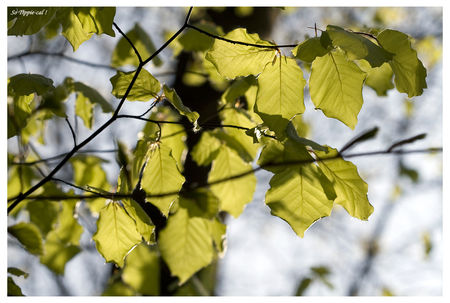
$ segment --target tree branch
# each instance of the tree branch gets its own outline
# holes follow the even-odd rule
[[[241,178],[266,168],[287,166],[308,164],[316,162],[322,162],[329,161],[340,158],[344,158],[339,154],[330,157],[317,159],[309,159],[293,161],[288,161],[276,163],[267,163],[251,169],[242,173],[231,176],[214,181],[196,185],[181,191],[191,191],[210,186]],[[29,196],[25,199],[32,200],[58,200],[81,199],[93,199],[102,197],[114,200],[119,200],[125,198],[132,198],[132,193],[127,194],[111,193],[105,194],[95,193],[97,194],[75,195],[60,195],[46,196],[42,195],[36,196]],[[345,158],[351,158],[372,156],[379,155],[401,155],[421,153],[429,153],[442,152],[442,147],[433,147],[433,148],[406,150],[390,150],[392,151],[384,150],[363,152],[345,155]],[[180,193],[178,190],[173,192],[169,192],[151,195],[147,194],[146,197],[149,198],[163,197],[176,195]],[[8,198],[8,202],[18,198],[16,197]]]
[[[59,57],[62,59],[75,63],[87,66],[94,68],[99,68],[111,70],[115,71],[119,69],[117,69],[109,65],[102,64],[90,62],[70,57],[62,53],[57,53],[42,51],[27,51],[8,57],[7,60],[9,61],[18,59],[22,59],[23,57],[39,55],[42,56],[48,56]]]
[[[208,32],[204,30],[193,25],[187,24],[186,27],[190,28],[199,32],[215,39],[221,40],[229,43],[247,46],[250,46],[260,48],[273,49],[284,48],[288,47],[289,48],[295,47],[299,44],[295,44],[275,45],[265,45],[249,43],[228,39]]]
[[[74,147],[76,147],[77,146],[76,137],[75,133],[70,122],[66,116],[65,120],[67,123],[70,129],[74,143]]]
[[[120,34],[124,37],[133,49],[139,61],[139,64],[142,64],[142,60],[141,56],[139,52],[136,48],[135,46],[129,38],[119,27],[114,21],[113,23],[114,27],[118,30]]]
[[[74,148],[68,153],[66,155],[50,173],[44,178],[25,192],[26,193],[20,193],[13,203],[8,207],[7,212],[8,214],[22,201],[39,188],[51,180],[54,175],[62,168],[77,151],[90,142],[99,134],[104,130],[117,119],[119,112],[122,107],[134,84],[140,72],[145,65],[155,57],[173,41],[186,27],[190,17],[192,11],[192,7],[191,7],[186,17],[184,25],[168,40],[146,60],[140,63],[135,72],[134,76],[129,85],[124,95],[121,99],[118,105],[111,118],[108,120],[86,139],[78,145],[74,146]]]

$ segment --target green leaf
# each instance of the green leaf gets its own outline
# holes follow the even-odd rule
[[[160,85],[159,81],[155,78],[146,70],[142,69],[135,82],[130,92],[127,97],[127,100],[132,101],[147,101],[153,98],[157,97],[157,95],[160,90]],[[112,93],[116,98],[123,98],[136,72],[124,72],[118,71],[110,80],[113,88]]]
[[[389,63],[395,76],[394,80],[397,90],[402,93],[407,93],[409,98],[421,95],[424,88],[427,88],[426,80],[427,72],[422,63],[417,56],[417,52],[412,48],[409,36],[403,33],[393,30],[386,29],[376,37],[383,48],[394,54],[393,58]]]
[[[200,217],[208,219],[214,218],[217,214],[219,210],[219,201],[215,195],[208,189],[201,188],[194,191],[184,193],[180,198],[179,203],[180,207],[188,209],[190,217]]]
[[[8,273],[19,277],[22,276],[26,279],[29,275],[29,274],[20,269],[19,269],[15,267],[8,267],[7,271]]]
[[[220,200],[220,209],[229,213],[234,217],[238,217],[242,212],[246,204],[252,200],[256,185],[256,178],[253,173],[251,173],[240,178],[231,179],[210,186],[211,190]],[[232,177],[251,170],[251,165],[243,161],[235,151],[226,146],[222,146],[216,159],[213,161],[211,170],[208,177],[208,183],[212,183]]]
[[[31,223],[19,222],[21,223],[16,224],[12,226],[8,227],[8,233],[13,236],[23,245],[26,250],[32,254],[38,255],[42,254],[43,250],[42,243],[42,237],[38,228],[35,224]]]
[[[106,288],[102,294],[102,296],[134,296],[135,292],[131,289],[132,288],[120,280],[113,283]]]
[[[186,133],[182,125],[172,124],[163,124],[161,132],[162,137],[161,141],[167,146],[171,148],[173,158],[177,161],[177,165],[180,171],[184,170],[183,169],[183,163],[186,156],[185,151],[187,147],[185,142],[186,138]]]
[[[75,102],[75,113],[82,119],[85,126],[90,129],[92,128],[93,120],[93,109],[94,105],[82,94],[78,94],[77,98]]]
[[[31,105],[34,99],[34,94],[22,96],[15,96],[12,100],[12,105],[9,101],[8,104],[8,139],[21,133],[28,123],[32,114]]]
[[[285,138],[285,130],[290,118],[297,114],[303,113],[305,109],[303,101],[303,92],[306,82],[303,78],[302,72],[294,59],[283,57],[277,57],[275,61],[267,65],[264,70],[258,78],[258,90],[255,108],[255,112],[259,115],[270,130],[274,131],[279,139]]]
[[[226,78],[233,79],[240,76],[257,75],[263,70],[266,64],[272,61],[275,54],[275,50],[270,48],[262,48],[231,43],[217,39],[216,38],[210,51],[207,52],[205,58],[213,64],[221,75]],[[224,36],[224,38],[236,41],[247,43],[269,46],[274,45],[266,41],[260,40],[258,34],[248,34],[245,28],[237,28]]]
[[[226,245],[226,230],[227,226],[219,221],[216,217],[211,223],[211,234],[215,248],[219,252],[219,256],[222,256],[225,252],[227,246]]]
[[[211,263],[213,256],[213,251],[209,220],[198,217],[190,217],[187,208],[180,207],[175,214],[168,217],[167,225],[159,234],[158,244],[162,257],[168,265],[172,275],[176,275],[179,279],[179,284],[184,284],[195,272]]]
[[[393,54],[392,54],[363,36],[343,29],[337,26],[329,25],[327,27],[327,32],[335,47],[339,47],[347,53],[350,59],[365,59],[373,67],[378,67],[392,59]]]
[[[13,277],[8,277],[7,282],[7,295],[10,296],[24,296],[20,287],[16,284],[12,278]]]
[[[17,36],[30,35],[34,34],[38,32],[45,26],[46,26],[53,17],[57,8],[41,7],[8,7],[8,35],[15,35]],[[13,23],[10,27],[9,22]]]
[[[126,35],[136,48],[140,55],[143,61],[156,51],[156,49],[150,37],[141,26],[136,22],[133,29],[127,32]],[[131,65],[138,67],[139,64],[139,60],[130,44],[126,39],[127,38],[122,37],[117,44],[113,51],[111,61],[111,66],[117,68],[122,66]],[[162,62],[158,56],[157,56],[152,59],[152,61],[156,66],[160,66]]]
[[[178,194],[185,180],[185,179],[178,169],[176,162],[171,153],[171,149],[163,144],[154,143],[150,147],[148,161],[143,173],[142,182],[142,188],[146,191],[147,195],[153,195],[168,194],[160,197],[149,197],[146,199],[159,208],[166,217],[172,204],[177,198]]]
[[[40,229],[41,233],[44,237],[53,229],[53,225],[56,221],[58,214],[58,206],[57,202],[47,201],[35,201],[27,204],[27,208],[30,217],[30,221],[36,225]]]
[[[128,215],[135,221],[137,230],[141,235],[147,243],[152,243],[154,239],[153,238],[155,227],[149,216],[147,214],[138,203],[131,199],[127,199],[122,201]]]
[[[45,265],[51,270],[57,274],[63,275],[64,273],[67,262],[71,260],[74,256],[78,254],[81,250],[77,245],[70,244],[65,242],[61,240],[56,232],[52,230],[48,233],[44,247],[44,254],[40,258],[40,262]]]
[[[92,34],[96,33],[98,35],[104,33],[114,37],[115,34],[112,28],[112,25],[115,13],[115,7],[105,7],[101,8],[89,7],[91,8],[83,7],[78,7],[74,8],[60,8],[57,13],[56,17],[62,25],[62,35],[69,41],[75,52],[81,44],[91,38]]]
[[[299,136],[295,127],[291,120],[290,120],[286,129],[286,133],[289,139],[291,139],[306,146],[309,146],[314,149],[326,152],[327,150],[326,148],[313,141]]]
[[[323,161],[318,161],[319,166],[325,175],[332,183],[337,196],[335,203],[342,205],[351,216],[366,221],[373,211],[373,207],[369,202],[367,197],[368,185],[359,175],[356,166],[350,162],[338,157],[339,158]],[[329,148],[328,154],[318,151],[315,152],[316,156],[321,159],[336,157],[338,153],[336,149]]]
[[[86,98],[93,104],[99,105],[104,113],[112,112],[115,110],[114,109],[111,104],[107,101],[105,99],[98,91],[88,86],[81,82],[75,82],[73,83],[74,87],[74,91],[79,93],[77,94],[79,95],[81,94]]]
[[[83,228],[78,222],[75,217],[75,208],[78,201],[76,200],[68,200],[62,203],[61,211],[59,212],[58,221],[57,227],[53,230],[58,237],[59,240],[64,243],[67,244],[79,245],[79,241],[83,232]]]
[[[295,47],[292,51],[292,53],[296,58],[306,62],[310,63],[314,61],[316,57],[320,57],[323,56],[329,52],[329,50],[323,47],[320,41],[320,37],[314,37],[306,40],[300,44]]]
[[[356,64],[350,61],[340,52],[332,52],[325,56],[317,58],[313,61],[311,76],[309,81],[311,98],[316,108],[321,109],[326,116],[332,118],[336,118],[354,130],[357,122],[357,116],[363,104],[362,91],[363,84],[366,74],[360,70]]]
[[[278,163],[291,162],[288,166],[269,167],[265,168],[275,173],[270,182],[271,188],[267,191],[265,201],[267,205],[271,208],[271,213],[285,220],[300,237],[303,237],[305,231],[309,226],[322,217],[329,216],[332,210],[334,195],[321,171],[311,162],[312,158],[306,150],[305,146],[294,141],[289,140],[282,144],[272,139],[264,148],[259,159],[259,165],[263,166],[270,163],[274,164]],[[296,166],[294,163],[295,161],[299,162]]]
[[[240,155],[243,159],[249,162],[254,159],[259,148],[259,144],[255,144],[252,138],[245,134],[245,133],[242,129],[230,128],[224,128],[224,130],[229,136],[236,144],[229,146],[234,148]],[[221,111],[220,115],[223,125],[234,125],[242,127],[251,128],[257,126],[244,114],[244,110],[233,108],[228,108]],[[235,147],[234,145],[239,145]]]
[[[50,90],[56,89],[53,85],[53,80],[50,79],[38,74],[18,74],[8,79],[8,95],[13,96],[22,96],[29,95],[33,93],[42,96]]]
[[[198,165],[203,166],[210,165],[211,163],[216,157],[222,144],[216,136],[212,135],[210,131],[204,131],[201,136],[200,139],[194,147],[191,153],[192,158]]]
[[[302,279],[298,287],[296,292],[296,296],[302,296],[307,288],[309,287],[312,281],[312,279],[310,278],[305,278],[303,279]]]
[[[93,156],[81,155],[76,155],[70,159],[74,172],[74,182],[79,186],[88,186],[92,188],[97,188],[103,190],[108,191],[111,187],[107,180],[106,174],[101,165],[104,160],[98,157]],[[98,213],[103,206],[105,206],[105,198],[99,198],[97,199],[91,199],[88,204],[87,204],[92,213]]]
[[[180,114],[186,116],[189,120],[191,123],[195,123],[198,119],[199,118],[199,114],[197,112],[193,112],[187,107],[183,104],[181,99],[178,95],[174,89],[171,89],[165,85],[163,87],[164,94],[166,98],[176,109]]]
[[[221,100],[225,103],[227,103],[234,107],[239,101],[239,97],[244,96],[248,90],[252,87],[256,87],[257,83],[256,78],[252,75],[246,77],[242,77],[234,81],[225,91],[221,96]],[[248,106],[248,108],[252,108],[252,106]]]
[[[214,42],[214,38],[208,36],[193,29],[188,28],[178,40],[179,44],[183,47],[184,51],[190,52],[191,51],[204,51],[208,50],[212,46]],[[212,23],[202,22],[204,23],[193,24],[197,27],[205,31],[214,35],[223,35],[223,31]]]
[[[141,242],[141,235],[136,229],[136,224],[132,218],[127,214],[124,208],[115,202],[111,202],[100,211],[99,218],[97,222],[97,231],[93,236],[97,249],[107,262],[113,262],[121,267],[123,266],[125,257],[135,245]]]
[[[368,62],[364,60],[357,61],[357,63],[361,70],[367,73],[367,77],[365,81],[365,84],[375,90],[378,96],[386,96],[388,90],[389,90],[395,87],[392,81],[393,71],[388,63],[384,63],[379,67],[372,68]]]
[[[143,295],[151,295],[155,296],[159,295],[160,284],[160,271],[159,258],[157,253],[149,248],[147,245],[141,244],[134,248],[126,258],[125,265],[121,276],[123,281],[132,287],[138,292]]]

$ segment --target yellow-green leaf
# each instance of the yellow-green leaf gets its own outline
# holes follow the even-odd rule
[[[306,40],[300,44],[295,47],[292,51],[292,54],[297,58],[303,61],[310,63],[315,60],[316,57],[320,57],[323,56],[329,52],[329,50],[328,50],[322,46],[321,42],[319,37],[314,37]]]
[[[180,114],[186,116],[189,120],[191,123],[195,123],[198,119],[200,115],[196,112],[192,112],[188,107],[183,104],[181,99],[178,95],[175,90],[170,88],[165,85],[163,87],[164,94],[167,99],[176,109]]]
[[[150,148],[147,165],[144,170],[142,180],[142,188],[146,191],[147,195],[152,195],[169,194],[159,197],[149,197],[146,199],[159,208],[163,214],[167,216],[172,203],[177,199],[179,192],[185,180],[185,179],[178,169],[177,164],[171,153],[171,149],[162,143],[163,144],[154,143]]]
[[[334,46],[338,46],[348,54],[350,59],[364,59],[369,62],[372,67],[377,67],[381,66],[384,62],[388,62],[392,58],[392,54],[387,51],[362,35],[347,31],[337,26],[331,25],[327,25],[327,32]]]
[[[78,246],[61,241],[59,237],[56,232],[52,230],[48,233],[44,247],[44,254],[40,258],[40,262],[56,273],[63,275],[67,262],[71,260],[71,259],[82,250]]]
[[[427,72],[421,61],[417,58],[417,53],[411,46],[411,42],[409,36],[403,33],[393,30],[386,29],[376,37],[383,48],[394,54],[393,59],[388,63],[390,64],[394,74],[394,80],[397,90],[403,93],[407,93],[409,98],[421,95],[424,88],[427,88],[426,80]]]
[[[195,273],[203,267],[207,266],[212,261],[213,255],[213,251],[209,220],[199,217],[190,217],[187,209],[180,207],[175,214],[168,218],[167,226],[159,233],[158,245],[162,256],[169,267],[171,273],[179,278],[179,284],[183,284]]]
[[[212,63],[213,63],[219,73],[226,78],[233,79],[240,76],[257,75],[263,70],[265,65],[273,60],[276,51],[272,48],[262,48],[231,43],[217,39],[216,39],[212,47],[204,57]],[[236,41],[267,46],[271,46],[272,44],[259,38],[258,34],[248,34],[245,28],[237,28],[224,36],[224,38]]]
[[[155,296],[159,295],[160,271],[159,258],[157,253],[144,244],[140,244],[134,248],[126,258],[125,265],[122,274],[122,280],[129,285],[142,295],[151,295]]]
[[[14,35],[18,36],[27,35],[31,35],[36,33],[40,31],[54,16],[57,8],[43,7],[8,7],[8,35]],[[13,22],[10,27],[9,22]]]
[[[157,95],[160,90],[160,85],[159,81],[155,78],[146,70],[142,69],[137,78],[132,88],[127,97],[127,100],[132,101],[147,101],[157,96]],[[118,71],[117,74],[110,79],[113,88],[111,93],[117,98],[123,98],[135,74],[135,71],[131,72],[124,72]]]
[[[132,30],[128,31],[126,35],[133,44],[139,53],[143,61],[147,58],[156,51],[156,49],[150,37],[140,25],[136,23]],[[117,44],[112,54],[111,63],[111,67],[119,67],[128,65],[132,65],[136,67],[139,65],[139,60],[129,42],[123,36]],[[161,65],[162,63],[158,55],[151,60],[157,66]]]
[[[348,60],[342,52],[334,51],[324,56],[316,58],[313,62],[311,76],[309,81],[311,98],[316,108],[321,109],[326,116],[332,118],[336,118],[354,130],[357,123],[357,116],[363,104],[362,91],[363,84],[366,74],[360,70],[356,64]]]
[[[368,187],[367,183],[359,176],[356,165],[339,157],[335,159],[323,161],[318,161],[319,166],[328,179],[330,179],[337,196],[334,202],[343,206],[351,216],[366,221],[373,211],[373,207],[369,202],[367,197]],[[338,153],[336,149],[329,148],[329,152],[327,153],[315,151],[315,153],[319,159],[325,159],[331,157],[335,157]]]
[[[221,146],[221,141],[215,137],[217,136],[212,135],[210,131],[204,131],[201,136],[200,139],[194,147],[191,153],[191,157],[198,165],[205,166],[210,164],[216,157],[218,153]]]
[[[267,205],[271,208],[271,213],[285,220],[300,237],[303,237],[305,230],[320,218],[330,215],[333,205],[333,201],[329,199],[325,193],[320,181],[318,168],[312,164],[305,164],[299,167],[288,168],[274,175],[270,181],[271,188],[267,191],[265,201]]]
[[[388,90],[389,90],[395,87],[392,81],[393,72],[392,69],[388,63],[384,63],[379,67],[372,68],[368,62],[364,60],[361,60],[356,63],[362,70],[367,73],[367,77],[365,81],[365,84],[375,90],[378,96],[386,96]]]
[[[111,202],[101,210],[97,224],[97,231],[93,236],[97,249],[101,255],[105,258],[106,262],[113,262],[122,267],[124,263],[124,259],[133,247],[141,241],[141,234],[137,231],[135,221],[126,213],[125,209],[116,202]]]
[[[7,283],[7,295],[10,296],[24,296],[20,287],[16,284],[12,278],[8,276]]]
[[[240,146],[236,150],[241,156],[245,160],[249,162],[254,159],[259,148],[259,144],[253,143],[253,139],[249,136],[245,134],[244,130],[229,127],[231,128],[224,128],[224,131]],[[228,108],[221,111],[220,115],[223,125],[234,125],[242,127],[251,128],[255,127],[257,125],[251,121],[244,111],[239,109],[233,108]]]
[[[285,130],[289,120],[296,114],[300,114],[304,112],[305,108],[303,100],[303,92],[306,82],[303,77],[303,73],[293,58],[281,57],[277,57],[275,61],[266,65],[265,69],[258,78],[258,90],[255,108],[255,112],[260,116],[269,129],[275,132],[277,137],[281,139],[285,137]]]
[[[185,51],[206,51],[212,46],[214,42],[214,38],[208,36],[193,29],[188,28],[178,40],[179,43]],[[203,22],[198,24],[193,24],[197,27],[205,31],[214,35],[223,35],[223,31],[212,23]]]
[[[210,222],[211,226],[211,234],[214,244],[215,247],[219,254],[219,255],[224,254],[227,246],[226,245],[226,230],[227,226],[219,221],[216,217],[214,220]]]
[[[90,129],[92,128],[93,120],[93,109],[94,105],[82,94],[78,94],[77,98],[75,102],[75,113],[82,119],[85,126]]]
[[[38,228],[35,224],[31,223],[19,222],[21,223],[16,224],[12,226],[8,227],[8,233],[16,238],[24,247],[27,251],[33,254],[38,255],[42,254],[43,250],[42,243],[42,237]]]
[[[115,14],[115,7],[77,7],[73,8],[61,8],[56,12],[56,17],[62,25],[62,35],[69,41],[75,52],[81,44],[91,38],[94,33],[98,35],[104,33],[114,37],[115,34],[112,28],[112,25]]]
[[[253,173],[247,175],[240,178],[227,180],[210,186],[211,190],[220,200],[220,209],[229,213],[235,217],[238,217],[244,209],[245,205],[252,200],[256,185],[256,178]],[[208,183],[212,183],[217,181],[226,179],[242,173],[251,170],[251,165],[243,161],[236,152],[227,146],[223,145],[220,149],[219,153],[214,161],[213,161],[211,170],[208,177]]]
[[[138,203],[131,199],[127,199],[122,201],[127,212],[130,217],[135,221],[137,230],[141,235],[147,243],[152,243],[154,239],[153,240],[153,235],[155,228],[150,218],[147,214]]]
[[[203,188],[199,188],[194,191],[187,192],[180,196],[179,203],[180,207],[188,208],[189,216],[192,217],[202,217],[207,219],[211,219],[215,217],[218,213],[219,209],[219,201],[215,195],[208,189]]]

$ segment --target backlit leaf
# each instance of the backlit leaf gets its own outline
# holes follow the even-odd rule
[[[159,295],[160,268],[159,263],[159,258],[157,253],[144,244],[140,244],[133,249],[126,258],[125,265],[121,276],[123,281],[132,287],[138,292],[143,295],[152,295],[154,296]]]
[[[318,168],[312,164],[306,164],[299,167],[292,168],[288,168],[274,175],[270,181],[271,188],[267,191],[265,201],[267,205],[271,208],[271,214],[279,217],[286,221],[299,236],[303,237],[305,230],[313,223],[323,217],[330,215],[333,205],[333,201],[328,199],[323,189],[318,176],[319,172]]]
[[[335,202],[343,206],[351,216],[366,221],[373,211],[373,207],[369,202],[367,197],[368,185],[359,175],[356,166],[350,162],[339,157],[335,159],[323,161],[318,161],[319,166],[328,179],[330,180],[337,195]],[[317,150],[315,153],[319,159],[325,159],[330,157],[334,157],[338,154],[336,149],[329,148],[329,152],[326,154]]]
[[[135,245],[141,242],[141,235],[136,229],[136,225],[133,219],[126,213],[125,209],[115,202],[111,202],[101,210],[97,224],[97,231],[93,236],[97,249],[107,262],[113,262],[122,267],[124,263],[124,258]]]
[[[323,56],[329,52],[329,50],[328,50],[322,46],[321,42],[319,37],[314,37],[306,40],[300,44],[295,47],[292,51],[292,54],[297,58],[303,61],[310,63],[314,61],[316,57],[320,57]]]
[[[53,17],[57,8],[41,7],[8,7],[8,35],[14,35],[18,36],[27,35],[31,35],[36,33],[40,31]],[[11,26],[9,26],[9,22],[13,22]]]
[[[92,128],[93,120],[93,104],[82,94],[78,94],[78,96],[75,102],[75,113],[82,119],[85,126],[90,129]]]
[[[147,101],[151,99],[151,98],[155,98],[160,90],[160,85],[159,81],[155,78],[146,70],[142,69],[135,82],[132,88],[127,97],[127,100],[132,101]],[[117,74],[110,79],[113,88],[112,93],[116,98],[123,98],[136,72],[124,72],[118,71]]]
[[[393,59],[388,63],[390,64],[394,74],[394,80],[397,90],[403,93],[407,93],[409,98],[421,95],[424,88],[427,88],[426,80],[427,72],[422,63],[417,56],[417,52],[412,48],[409,36],[403,33],[393,30],[386,29],[377,36],[378,40],[383,48],[394,54]]]
[[[131,199],[122,201],[127,212],[130,217],[135,221],[137,230],[148,244],[153,242],[153,235],[155,228],[150,218],[147,214],[137,202]]]
[[[56,232],[52,230],[48,233],[44,247],[44,254],[40,258],[40,262],[46,266],[55,273],[63,275],[64,273],[67,262],[71,260],[74,256],[78,254],[81,250],[79,246],[64,242],[59,237]]]
[[[312,65],[312,69],[311,76],[309,81],[311,98],[316,108],[321,109],[326,116],[332,118],[336,118],[354,130],[357,122],[357,116],[363,104],[362,91],[363,84],[366,74],[360,70],[356,64],[348,60],[343,53],[336,51],[315,59]]]
[[[334,46],[338,46],[347,53],[350,59],[365,59],[373,67],[380,67],[384,62],[388,62],[392,58],[392,54],[387,51],[362,35],[354,33],[333,25],[327,25],[327,32]]]
[[[213,251],[209,220],[199,217],[190,217],[187,209],[180,207],[175,214],[168,218],[167,226],[159,233],[158,245],[162,256],[169,267],[171,273],[179,278],[179,284],[183,284],[195,273],[201,268],[206,266],[212,261],[213,255]]]
[[[233,79],[240,76],[257,75],[263,70],[265,65],[273,60],[275,54],[275,50],[270,48],[262,48],[231,43],[217,39],[216,39],[211,49],[206,55],[206,59],[213,63],[219,73],[226,78]],[[237,28],[224,36],[224,38],[236,41],[267,46],[273,45],[271,43],[261,40],[257,34],[248,34],[245,28]]]
[[[159,208],[166,217],[172,204],[176,199],[185,179],[178,169],[176,162],[171,153],[171,149],[163,144],[154,143],[150,148],[148,161],[143,173],[142,182],[142,188],[146,191],[147,195],[169,194],[161,197],[149,197],[146,199]]]
[[[208,36],[193,29],[188,28],[178,40],[179,44],[182,46],[185,51],[203,51],[208,50],[212,46],[214,42],[214,38]],[[223,31],[219,28],[214,25],[215,24],[203,22],[204,23],[194,24],[197,27],[205,31],[214,35],[223,35]]]
[[[196,112],[192,112],[188,107],[183,104],[181,99],[178,95],[174,89],[171,89],[165,85],[163,87],[164,94],[167,99],[176,109],[180,114],[186,116],[189,120],[191,123],[195,123],[198,119],[200,115]]]
[[[104,33],[114,37],[115,34],[112,28],[112,25],[115,14],[115,7],[77,7],[73,8],[62,8],[57,11],[56,17],[62,25],[62,35],[69,41],[75,52],[81,44],[91,38],[94,33],[98,35]]]
[[[302,72],[294,59],[283,57],[277,57],[275,61],[267,65],[264,70],[258,78],[258,90],[255,108],[255,112],[259,115],[270,130],[274,131],[279,139],[285,138],[285,130],[289,120],[296,114],[300,114],[304,112],[305,108],[303,101],[303,92],[306,82],[303,78]]]
[[[31,223],[20,222],[20,223],[8,227],[8,233],[16,238],[24,247],[27,251],[33,254],[38,255],[42,254],[43,250],[42,243],[42,237],[38,228],[35,224]]]
[[[208,189],[200,188],[194,191],[184,193],[180,198],[179,203],[180,207],[188,209],[190,217],[202,217],[208,219],[212,219],[217,215],[219,208],[219,201],[215,195]]]
[[[221,146],[221,142],[216,136],[212,135],[210,131],[204,131],[201,136],[200,139],[194,147],[191,153],[192,158],[198,165],[205,166],[210,164],[216,157],[218,153]]]
[[[229,213],[235,217],[238,217],[242,212],[246,204],[252,200],[256,185],[256,179],[253,173],[247,175],[240,178],[227,180],[210,186],[211,190],[220,200],[220,209]],[[211,170],[208,177],[208,183],[211,183],[229,178],[251,170],[251,165],[243,161],[235,151],[226,146],[222,146],[218,155],[213,162]]]
[[[388,90],[389,90],[395,87],[392,81],[393,72],[392,69],[388,63],[384,63],[379,67],[372,68],[365,60],[361,60],[357,62],[357,63],[361,70],[367,73],[367,77],[365,81],[365,84],[375,90],[378,96],[386,96]]]
[[[140,25],[137,22],[132,29],[126,33],[126,35],[136,48],[140,55],[143,61],[152,55],[156,50],[156,49],[150,37]],[[112,67],[119,67],[128,65],[132,65],[136,67],[139,65],[139,60],[129,42],[124,38],[126,37],[121,37],[115,48],[112,53],[111,64]],[[157,55],[151,60],[157,67],[163,63]]]

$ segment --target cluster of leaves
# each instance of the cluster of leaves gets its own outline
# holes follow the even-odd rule
[[[350,215],[366,221],[374,210],[367,198],[368,185],[359,176],[356,166],[344,159],[336,149],[308,140],[302,116],[304,110],[305,71],[310,71],[308,85],[313,105],[328,117],[336,119],[353,129],[363,103],[362,90],[365,83],[381,96],[394,87],[409,97],[420,95],[426,87],[426,71],[411,44],[409,35],[393,30],[374,31],[370,34],[354,32],[330,25],[317,37],[307,39],[293,48],[291,57],[282,55],[278,46],[240,27],[226,34],[211,23],[192,25],[171,45],[176,53],[183,51],[193,52],[196,60],[191,68],[207,76],[203,79],[224,90],[218,104],[218,114],[223,125],[212,130],[202,130],[200,141],[190,152],[193,160],[200,166],[211,166],[207,186],[183,190],[186,130],[200,131],[199,114],[185,106],[175,90],[159,82],[142,64],[142,59],[154,53],[155,48],[148,34],[138,24],[119,40],[111,56],[111,67],[138,67],[128,72],[119,71],[111,78],[112,96],[130,101],[153,102],[141,137],[133,151],[120,142],[118,156],[121,168],[116,186],[110,185],[101,166],[103,159],[91,155],[73,156],[70,161],[73,168],[73,184],[98,195],[86,202],[91,212],[98,215],[97,230],[93,236],[97,249],[104,258],[122,268],[122,281],[112,285],[107,294],[131,286],[138,294],[159,294],[159,255],[182,285],[197,272],[224,253],[226,227],[218,213],[226,212],[237,218],[252,199],[257,183],[251,164],[261,149],[258,165],[274,174],[264,200],[273,215],[285,220],[300,237],[316,221],[330,214],[334,205],[342,205]],[[114,107],[93,88],[69,78],[55,87],[51,79],[38,74],[19,74],[8,79],[8,138],[19,136],[25,145],[39,129],[42,144],[45,121],[65,116],[65,102],[72,93],[76,94],[75,111],[88,129],[93,127],[93,108],[98,104],[105,113],[114,112]],[[49,200],[40,201],[27,200],[14,210],[13,215],[25,209],[29,214],[29,222],[21,222],[9,227],[8,231],[31,253],[40,256],[41,262],[56,273],[62,274],[66,263],[80,251],[79,242],[83,229],[75,218],[77,199],[65,200],[61,203]],[[94,33],[114,36],[113,23],[115,8],[48,8],[47,14],[29,16],[8,14],[8,35],[32,35],[43,29],[47,33],[57,33],[60,24],[64,36],[75,50]],[[8,197],[16,197],[40,178],[31,167],[13,166],[9,168]],[[155,226],[136,195],[139,191],[145,193],[144,202],[155,206],[167,220],[167,225],[156,235]],[[70,196],[74,192],[65,192],[50,181],[40,188],[36,194]],[[189,126],[179,121],[183,115],[190,122]],[[157,65],[162,63],[156,56],[152,62]],[[22,160],[35,160],[31,154]],[[117,188],[117,194],[111,194],[111,188]],[[161,99],[171,106],[161,106]]]

